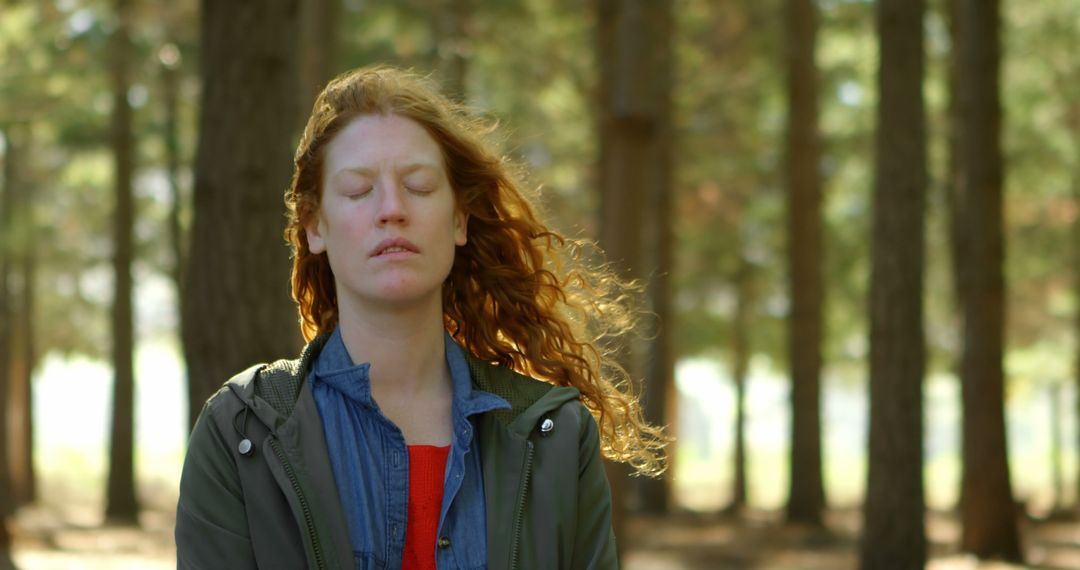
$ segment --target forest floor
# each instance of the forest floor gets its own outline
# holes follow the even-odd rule
[[[829,512],[826,530],[781,525],[779,513],[750,512],[738,518],[687,514],[664,517],[635,517],[628,522],[625,570],[698,570],[757,569],[854,570],[857,566],[858,510]],[[175,568],[172,512],[149,510],[142,512],[141,528],[100,526],[100,517],[89,511],[49,509],[38,507],[21,510],[15,522],[14,556],[17,567],[23,570],[54,569],[74,570]],[[1060,519],[1040,521],[1025,519],[1021,527],[1029,566],[979,562],[957,552],[959,525],[952,513],[929,513],[927,531],[931,542],[931,559],[927,570],[1000,570],[1020,568],[1080,569],[1080,521]]]

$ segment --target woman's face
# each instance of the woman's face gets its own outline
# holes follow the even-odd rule
[[[424,128],[415,121],[395,115],[365,115],[355,119],[336,135],[326,148],[322,174],[323,186],[320,206],[316,216],[305,225],[309,247],[312,253],[326,252],[335,277],[339,306],[376,306],[383,308],[433,301],[432,296],[441,297],[441,286],[452,266],[456,246],[465,245],[467,216],[456,207],[440,147]]]

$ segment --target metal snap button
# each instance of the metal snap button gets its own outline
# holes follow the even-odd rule
[[[552,431],[554,426],[553,420],[549,418],[545,418],[542,422],[540,428],[541,433],[546,434]]]
[[[445,549],[449,547],[451,543],[449,537],[443,535],[438,541],[438,548]]]
[[[245,438],[240,441],[238,446],[238,450],[241,454],[246,456],[251,454],[252,450],[252,443],[249,439]]]

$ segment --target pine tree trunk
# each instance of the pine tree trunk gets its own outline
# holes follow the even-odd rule
[[[203,92],[195,172],[193,223],[184,288],[183,342],[189,373],[190,420],[193,425],[206,399],[233,374],[253,363],[297,355],[301,345],[296,308],[289,295],[289,252],[283,241],[284,215],[282,196],[291,178],[294,128],[297,108],[297,46],[299,7],[298,0],[274,0],[261,3],[202,1],[202,61]]]
[[[733,332],[733,377],[735,388],[735,444],[733,497],[729,510],[735,514],[745,508],[747,503],[747,493],[745,429],[745,396],[750,357],[752,353],[750,345],[750,320],[751,308],[754,302],[752,287],[752,265],[740,251],[739,268],[736,275],[737,296]]]
[[[472,10],[468,0],[438,0],[438,9],[434,14],[433,28],[436,50],[436,58],[444,92],[459,101],[464,101],[467,93],[466,85],[467,75],[467,56],[470,41],[468,29]]]
[[[673,157],[672,98],[673,72],[672,29],[673,23],[672,8],[670,2],[645,2],[643,6],[653,42],[651,78],[655,128],[650,145],[651,176],[647,190],[647,208],[652,211],[645,228],[645,253],[649,270],[649,304],[658,324],[648,346],[642,405],[645,418],[654,425],[672,425],[676,422],[669,404],[674,392],[674,370],[675,364],[674,337],[675,323],[672,305],[672,278],[674,271],[674,238],[671,219],[675,192],[673,181],[674,166]],[[672,470],[668,470],[662,478],[638,478],[643,511],[653,514],[665,514],[670,510]],[[674,457],[676,443],[672,443],[666,451],[670,457]]]
[[[1062,463],[1062,445],[1061,436],[1062,420],[1060,410],[1061,386],[1055,383],[1048,386],[1047,392],[1049,409],[1048,420],[1051,438],[1049,453],[1049,464],[1052,477],[1053,498],[1051,511],[1055,513],[1061,510],[1064,505],[1064,491]]]
[[[1003,161],[1001,145],[999,1],[958,0],[958,104],[962,116],[959,136],[962,227],[965,233],[962,255],[966,265],[963,286],[964,342],[962,361],[963,437],[963,461],[961,518],[963,526],[961,548],[981,558],[998,557],[1014,562],[1022,559],[1008,464],[1004,410],[1004,375],[1005,287],[1004,274]]]
[[[180,88],[179,73],[179,50],[171,41],[162,51],[161,79],[163,96],[164,126],[163,138],[166,158],[166,166],[170,200],[168,223],[169,244],[172,257],[172,262],[170,274],[179,297],[180,314],[183,314],[182,304],[183,296],[179,294],[183,285],[184,268],[186,263],[185,238],[181,222],[184,208],[183,195],[180,186],[181,157],[178,112],[178,93]]]
[[[11,244],[14,250],[10,259],[15,287],[9,289],[11,328],[11,340],[8,347],[10,388],[8,405],[9,455],[13,506],[17,508],[32,503],[36,497],[35,474],[33,456],[32,377],[37,360],[34,342],[35,336],[34,327],[37,229],[34,204],[37,193],[30,188],[30,177],[18,177],[12,174],[12,192],[15,199],[12,208],[12,230],[18,234]],[[12,144],[25,149],[33,147],[30,128],[12,127],[9,131]]]
[[[138,504],[136,496],[134,466],[134,384],[133,283],[131,270],[134,254],[133,242],[134,204],[132,185],[134,162],[131,109],[127,97],[130,81],[131,42],[129,36],[129,0],[116,0],[117,26],[113,34],[110,74],[113,92],[112,143],[114,158],[114,178],[115,208],[113,221],[114,237],[114,297],[112,313],[112,358],[114,369],[113,402],[106,501],[106,519],[115,524],[138,524]]]
[[[791,399],[792,403],[790,489],[786,512],[788,522],[820,524],[825,503],[821,458],[820,382],[824,290],[822,272],[822,229],[821,218],[822,184],[819,168],[820,148],[818,129],[818,83],[815,57],[817,14],[812,0],[788,0],[786,4],[786,62],[787,66],[789,122],[786,146],[786,183],[788,190],[788,252],[791,311],[789,321],[789,354],[792,380]]]
[[[669,3],[640,0],[597,0],[597,39],[599,83],[598,105],[599,147],[598,183],[601,194],[600,244],[623,276],[649,283],[651,309],[670,314],[668,275],[671,255],[659,249],[671,247],[669,220],[671,184],[671,130],[670,126],[671,70],[671,9]],[[664,320],[651,346],[627,346],[624,363],[634,379],[644,378],[643,403],[646,420],[656,424],[665,424],[666,396],[672,377],[671,341],[665,338],[672,324]],[[638,480],[638,504],[648,512],[665,512],[669,498],[666,480]],[[630,490],[631,486],[612,482],[617,488]],[[661,279],[649,282],[650,275]]]
[[[10,128],[4,131],[5,146],[2,193],[0,197],[0,260],[0,379],[4,380],[0,388],[0,458],[0,568],[8,557],[10,540],[7,530],[7,521],[14,511],[9,460],[9,443],[11,436],[7,414],[8,406],[8,386],[13,380],[11,373],[12,318],[11,279],[11,262],[14,252],[12,245],[15,237],[13,212],[16,200],[16,162],[21,158]]]
[[[35,257],[33,193],[27,187],[28,179],[19,172],[30,155],[23,150],[30,146],[29,130],[21,125],[10,125],[5,132],[6,153],[4,175],[4,198],[1,242],[4,250],[1,254],[0,281],[3,285],[0,315],[3,330],[0,335],[0,372],[3,376],[2,389],[6,390],[7,402],[3,415],[6,449],[7,471],[11,508],[16,509],[33,501],[35,495],[32,450],[33,439],[30,396],[32,372],[34,366],[33,341],[34,271]]]
[[[32,195],[24,186],[21,191],[16,217],[19,221],[16,225],[23,235],[16,254],[13,259],[18,290],[10,292],[14,305],[11,317],[13,330],[10,346],[10,376],[8,409],[9,449],[12,500],[16,508],[32,503],[36,495],[33,455],[32,378],[36,362],[33,321],[34,310],[35,246]]]
[[[1075,102],[1068,108],[1068,118],[1077,152],[1074,158],[1074,168],[1072,174],[1072,197],[1075,210],[1080,213],[1080,102]],[[1072,271],[1074,294],[1075,298],[1080,299],[1080,215],[1072,221]],[[1074,311],[1074,333],[1077,340],[1074,357],[1074,381],[1076,396],[1076,417],[1080,419],[1080,303]],[[1077,509],[1080,509],[1080,474],[1076,478],[1075,502]],[[1077,447],[1080,447],[1080,420],[1076,424]],[[1075,43],[1080,45],[1080,40]],[[1059,85],[1065,82],[1059,81]]]
[[[338,72],[339,33],[338,32],[342,0],[306,0],[300,4],[301,32],[301,63],[300,67],[301,89],[300,113],[296,115],[299,119],[306,118],[306,114],[311,110],[316,98],[325,86]]]
[[[178,46],[173,41],[175,15],[170,10],[166,17],[166,44],[159,52],[164,120],[163,140],[166,158],[166,166],[170,200],[168,220],[168,231],[171,260],[170,274],[176,294],[176,305],[180,331],[186,330],[183,322],[188,313],[186,309],[187,295],[183,292],[188,258],[187,247],[189,234],[185,232],[181,221],[186,207],[190,207],[190,200],[186,200],[180,184],[180,176],[182,163],[179,126],[179,103],[178,96],[181,86],[181,54]],[[192,385],[187,361],[180,363],[181,375],[188,387]]]
[[[924,0],[881,0],[878,4],[878,27],[880,42],[879,91],[870,306],[870,372],[869,463],[860,567],[867,570],[924,568],[927,556],[924,517],[922,386],[925,364],[925,345],[923,325],[923,287],[926,186],[926,146],[925,107],[922,93],[925,65],[923,24]]]
[[[1074,297],[1080,299],[1080,215],[1073,220],[1073,279]],[[1077,407],[1076,417],[1080,419],[1080,303],[1077,303],[1074,316],[1074,333],[1077,340],[1074,369]],[[1078,151],[1072,180],[1073,198],[1076,211],[1080,212],[1080,153]],[[1074,117],[1074,138],[1080,142],[1080,104],[1073,107]],[[1077,476],[1076,502],[1080,509],[1080,476]],[[1080,449],[1080,421],[1077,421],[1077,444]]]

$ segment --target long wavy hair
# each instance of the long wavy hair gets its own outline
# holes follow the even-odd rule
[[[397,115],[418,122],[440,146],[458,207],[468,214],[467,243],[456,250],[452,268],[441,289],[446,330],[473,356],[561,386],[574,386],[599,425],[603,456],[630,464],[641,474],[656,475],[663,471],[663,449],[667,439],[661,429],[646,423],[626,372],[616,361],[613,341],[633,328],[638,285],[621,281],[609,267],[588,261],[593,244],[559,235],[540,220],[530,199],[512,173],[511,162],[496,153],[486,139],[495,127],[442,95],[428,79],[398,69],[382,66],[356,69],[331,81],[317,98],[295,155],[293,179],[285,197],[289,220],[285,236],[293,250],[292,293],[299,307],[301,329],[306,340],[332,331],[339,321],[334,278],[326,253],[311,254],[304,226],[319,210],[325,149],[339,131],[356,118],[367,115]]]

